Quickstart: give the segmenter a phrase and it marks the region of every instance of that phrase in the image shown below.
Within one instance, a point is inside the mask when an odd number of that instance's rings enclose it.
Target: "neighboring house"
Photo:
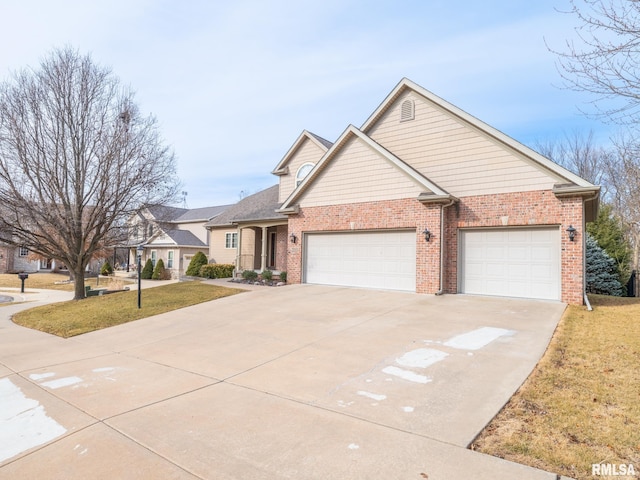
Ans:
[[[228,205],[190,209],[154,205],[145,207],[129,219],[128,226],[130,232],[127,248],[129,257],[128,266],[130,270],[136,259],[136,249],[138,245],[142,245],[144,249],[141,261],[143,265],[150,258],[154,266],[160,258],[173,278],[178,278],[187,268],[192,257],[199,251],[206,254],[209,249],[209,234],[204,225],[227,209]]]
[[[51,258],[42,258],[38,255],[34,255],[27,247],[17,247],[0,241],[0,274],[10,273],[21,273],[19,272],[34,273],[38,272],[45,273],[56,272],[67,273],[68,271],[65,265]],[[98,272],[101,265],[104,259],[92,259],[85,270],[89,271]]]
[[[596,219],[600,189],[409,80],[403,79],[359,129],[350,125],[333,144],[304,130],[272,173],[281,178],[278,186],[246,198],[206,225],[211,231],[210,258],[227,263],[234,257],[238,270],[270,268],[288,271],[288,283],[310,283],[401,290],[428,294],[459,293],[558,300],[574,304],[584,303],[585,223]]]

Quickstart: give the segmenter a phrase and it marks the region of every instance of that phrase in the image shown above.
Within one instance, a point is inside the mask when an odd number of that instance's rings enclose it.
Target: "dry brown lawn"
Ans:
[[[25,281],[25,293],[29,293],[29,290],[36,289],[49,289],[69,291],[74,291],[74,283],[59,283],[69,281],[69,275],[57,273],[30,273],[28,278]],[[4,287],[17,288],[21,288],[21,282],[17,274],[0,274],[0,291]],[[85,279],[85,285],[89,285],[95,288],[98,278]],[[114,280],[102,278],[99,279],[99,286],[107,286]],[[120,277],[115,281],[122,282]]]
[[[495,456],[578,479],[607,477],[591,477],[592,464],[601,463],[633,465],[636,475],[640,475],[640,299],[590,296],[595,311],[589,312],[583,307],[568,307],[543,358],[530,377],[504,408],[473,443],[470,448]]]
[[[74,300],[41,306],[20,312],[14,315],[13,320],[16,324],[60,336],[65,338],[113,326],[208,301],[243,292],[243,290],[211,285],[195,281],[189,282],[173,283],[142,290],[142,309],[137,308],[137,290],[87,298],[79,301]]]

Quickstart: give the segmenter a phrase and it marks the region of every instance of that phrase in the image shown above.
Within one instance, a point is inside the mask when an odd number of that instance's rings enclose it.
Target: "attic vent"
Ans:
[[[413,120],[415,116],[415,106],[413,100],[404,100],[401,105],[401,116],[400,121],[406,121]]]

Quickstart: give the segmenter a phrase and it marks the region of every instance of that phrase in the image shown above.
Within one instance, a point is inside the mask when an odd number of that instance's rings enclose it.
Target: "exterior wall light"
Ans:
[[[431,242],[430,241],[432,235],[428,228],[424,228],[426,229],[422,232],[424,234],[426,243],[427,242]]]
[[[293,244],[297,243],[297,236],[293,233],[292,232],[289,238],[290,238],[290,242]]]
[[[571,224],[567,229],[568,234],[570,241],[574,242],[577,232],[577,231]]]

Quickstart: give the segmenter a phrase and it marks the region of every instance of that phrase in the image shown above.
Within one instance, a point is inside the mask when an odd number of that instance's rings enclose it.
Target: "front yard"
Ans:
[[[193,282],[174,283],[146,289],[142,291],[142,309],[137,308],[137,290],[92,297],[79,301],[70,301],[46,305],[23,311],[14,315],[13,320],[16,324],[66,338],[182,308],[204,302],[243,292],[244,290],[223,287],[192,281]],[[50,288],[45,285],[37,288]]]
[[[592,478],[592,464],[633,465],[636,475],[640,475],[640,299],[599,296],[590,296],[595,311],[589,312],[583,307],[568,307],[544,357],[530,377],[503,409],[474,442],[470,448],[492,455],[578,479]]]

